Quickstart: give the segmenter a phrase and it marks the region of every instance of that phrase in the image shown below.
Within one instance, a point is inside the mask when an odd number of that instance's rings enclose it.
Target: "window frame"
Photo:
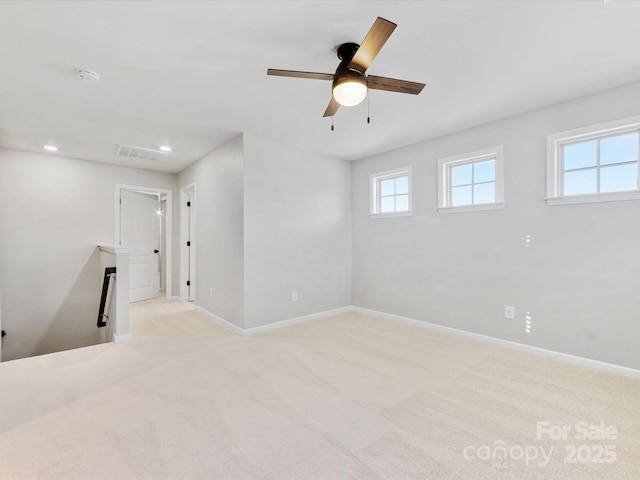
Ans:
[[[494,210],[504,209],[505,205],[504,200],[504,177],[503,168],[504,162],[503,145],[492,147],[472,152],[438,159],[438,213],[451,213]],[[454,206],[451,205],[451,168],[462,165],[479,163],[493,159],[495,162],[495,176],[494,180],[495,184],[495,201],[490,203],[473,204]]]
[[[406,166],[386,171],[370,174],[370,208],[369,215],[370,219],[387,218],[409,216],[413,216],[412,203],[413,191],[412,182],[412,166]],[[404,211],[384,212],[380,212],[381,205],[380,204],[381,197],[380,192],[380,181],[403,177],[408,177],[408,210]]]
[[[640,136],[640,116],[635,116],[597,124],[547,135],[546,170],[546,195],[545,200],[548,206],[560,205],[630,200],[640,200],[640,157],[638,161],[638,188],[630,190],[569,195],[565,196],[563,192],[564,178],[564,169],[562,148],[566,145],[581,143],[594,140],[600,140],[627,133],[637,132]],[[599,171],[602,165],[598,162],[595,168]]]

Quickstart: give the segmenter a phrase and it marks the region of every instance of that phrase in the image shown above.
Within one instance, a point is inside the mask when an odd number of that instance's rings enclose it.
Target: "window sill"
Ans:
[[[399,212],[383,213],[369,214],[369,218],[372,219],[395,218],[393,217],[406,217],[411,216],[413,215],[412,211],[407,211],[403,212]]]
[[[480,211],[500,210],[505,208],[505,204],[501,202],[501,203],[482,204],[474,205],[469,205],[450,207],[439,207],[438,212],[443,214],[454,213],[458,213]]]
[[[579,195],[575,195],[563,197],[549,197],[545,199],[548,206],[576,204],[597,203],[617,201],[640,200],[640,191],[636,190],[631,191],[617,192],[595,194]]]

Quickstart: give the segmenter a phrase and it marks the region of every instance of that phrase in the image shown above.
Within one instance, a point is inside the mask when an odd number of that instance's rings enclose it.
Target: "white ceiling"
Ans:
[[[640,2],[634,1],[336,1],[259,1],[41,1],[0,1],[0,146],[37,151],[50,142],[58,146],[60,155],[176,173],[241,132],[248,132],[349,161],[527,110],[634,81],[640,80]],[[360,43],[378,15],[399,25],[367,73],[427,83],[419,97],[380,91],[370,92],[371,124],[367,125],[367,102],[355,107],[340,109],[335,118],[335,131],[330,131],[331,119],[321,118],[330,98],[330,82],[266,76],[267,67],[333,73],[338,64],[334,47],[346,41]],[[156,149],[163,144],[173,145],[174,151],[155,161],[118,157],[113,154],[118,143]],[[75,75],[76,68],[92,69],[101,75],[100,83],[79,82]]]

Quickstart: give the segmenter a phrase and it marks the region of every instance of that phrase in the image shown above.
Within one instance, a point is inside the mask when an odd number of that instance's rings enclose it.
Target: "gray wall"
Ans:
[[[244,306],[243,209],[243,137],[240,135],[229,143],[209,154],[179,174],[179,186],[183,187],[191,183],[196,183],[196,303],[206,310],[217,315],[243,329]],[[210,296],[210,288],[213,288],[214,296]]]
[[[8,360],[99,343],[102,339],[96,324],[102,281],[97,243],[113,243],[115,232],[115,183],[173,189],[175,198],[176,175],[101,164],[57,156],[25,152],[0,148],[0,290],[2,294],[2,323],[8,334],[3,343],[3,359]],[[178,271],[176,262],[172,271]]]
[[[640,369],[637,341],[640,336],[640,306],[639,201],[549,207],[545,202],[545,150],[547,134],[639,114],[640,84],[634,84],[559,104],[354,162],[352,168],[353,236],[353,301],[354,305],[557,351]],[[495,146],[504,145],[505,210],[446,214],[437,213],[436,159]],[[414,213],[412,217],[369,220],[369,174],[405,165],[413,165]],[[516,306],[516,320],[504,319],[504,305]],[[532,315],[532,332],[525,334],[524,323],[526,311]],[[531,235],[531,246],[525,247],[525,235]]]
[[[350,165],[346,162],[296,149],[253,135],[245,134],[244,218],[245,232],[244,242],[245,264],[245,329],[350,305],[351,267],[351,248]],[[298,291],[298,302],[292,301],[292,291]]]

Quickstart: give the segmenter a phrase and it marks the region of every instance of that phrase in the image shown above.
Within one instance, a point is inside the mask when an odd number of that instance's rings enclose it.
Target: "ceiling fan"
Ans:
[[[368,89],[381,90],[417,95],[421,92],[426,84],[364,74],[367,70],[396,27],[396,24],[385,19],[378,17],[364,39],[361,45],[353,43],[345,43],[338,46],[337,55],[341,61],[334,74],[272,69],[268,69],[267,75],[312,79],[329,80],[333,82],[331,100],[323,116],[334,116],[340,106],[355,106],[364,100]]]

